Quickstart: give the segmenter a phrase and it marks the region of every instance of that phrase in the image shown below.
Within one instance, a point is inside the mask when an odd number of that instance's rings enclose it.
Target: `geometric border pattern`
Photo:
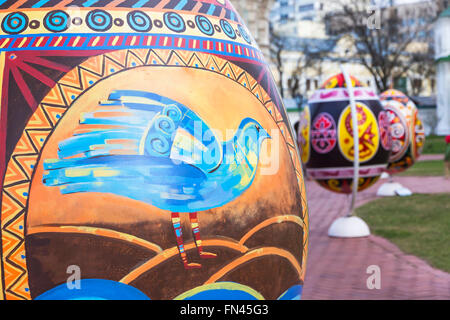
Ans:
[[[304,182],[301,175],[302,170],[296,146],[280,112],[262,87],[247,72],[226,60],[210,54],[179,50],[147,49],[135,49],[114,51],[91,57],[66,74],[41,102],[29,121],[22,136],[16,146],[8,164],[4,180],[1,214],[2,250],[3,290],[0,294],[0,299],[30,299],[24,240],[25,236],[25,218],[28,202],[29,189],[38,158],[46,140],[51,134],[66,111],[83,92],[105,77],[120,71],[141,66],[162,66],[199,68],[220,74],[235,81],[252,93],[265,107],[279,128],[288,147],[299,185],[303,212],[300,217],[304,226],[304,245],[300,278],[303,282],[306,263],[308,239],[308,217]]]
[[[173,9],[179,11],[184,11],[188,13],[195,13],[206,14],[217,17],[228,19],[237,22],[241,21],[239,17],[228,1],[217,1],[205,0],[201,1],[195,0],[187,0],[180,3],[175,1],[163,0],[122,0],[108,1],[100,0],[96,1],[88,0],[84,0],[60,1],[59,3],[55,3],[55,1],[45,1],[28,0],[24,1],[14,1],[17,2],[22,2],[19,6],[16,4],[10,5],[11,1],[1,1],[0,10],[11,9],[47,8],[50,7],[53,9],[65,9],[75,6],[81,8],[100,8],[106,4],[103,3],[107,2],[108,9],[121,9],[125,8],[142,9]]]
[[[264,60],[261,52],[254,47],[234,41],[211,38],[200,36],[169,34],[145,33],[146,34],[126,33],[118,33],[105,35],[96,33],[82,35],[78,34],[50,35],[37,35],[0,37],[0,51],[12,51],[16,52],[24,50],[33,50],[37,51],[48,50],[114,50],[140,48],[163,48],[172,49],[202,51],[248,59],[260,62]]]

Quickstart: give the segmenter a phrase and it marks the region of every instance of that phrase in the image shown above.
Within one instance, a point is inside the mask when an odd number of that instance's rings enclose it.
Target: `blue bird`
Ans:
[[[202,246],[197,216],[197,212],[222,206],[238,197],[251,185],[255,176],[262,142],[270,136],[257,121],[250,118],[243,119],[233,138],[225,142],[220,142],[217,136],[198,115],[185,106],[171,99],[149,92],[121,90],[112,92],[106,102],[101,102],[97,111],[83,113],[80,117],[80,124],[71,137],[58,144],[58,159],[45,159],[44,164],[44,171],[43,183],[47,186],[57,186],[62,194],[89,192],[111,193],[147,203],[171,212],[171,217],[181,259],[186,269],[199,268],[201,264],[188,262],[184,247],[179,213],[189,213],[192,231],[199,255],[203,258],[214,258],[216,254],[204,251]]]

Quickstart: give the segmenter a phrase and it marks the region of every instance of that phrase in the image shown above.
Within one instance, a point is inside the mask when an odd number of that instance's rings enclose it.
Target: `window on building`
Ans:
[[[306,5],[300,5],[299,8],[299,12],[305,12],[309,11],[314,10],[314,4],[310,4]]]
[[[306,82],[306,91],[309,91],[311,88],[311,83],[310,79],[307,79]]]
[[[412,80],[412,85],[415,90],[420,91],[420,90],[422,87],[422,79],[418,78],[416,78]]]
[[[407,78],[405,77],[396,77],[394,80],[394,89],[401,90],[399,91],[406,92],[407,90]]]
[[[314,89],[318,89],[319,85],[318,81],[316,78],[314,81]]]

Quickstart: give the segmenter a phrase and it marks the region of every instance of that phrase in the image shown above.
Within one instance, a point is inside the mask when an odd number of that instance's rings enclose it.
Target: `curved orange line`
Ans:
[[[260,230],[272,224],[279,223],[288,222],[292,222],[297,224],[303,228],[304,224],[303,220],[299,217],[294,215],[281,215],[283,216],[278,216],[270,218],[264,221],[257,225],[244,235],[239,242],[240,244],[244,244],[251,236]]]
[[[27,234],[50,233],[66,233],[87,234],[99,236],[123,241],[131,243],[147,249],[154,252],[159,253],[163,251],[161,247],[155,244],[145,240],[132,235],[117,231],[103,228],[83,226],[39,226],[37,227],[32,227],[27,230]]]
[[[132,271],[120,280],[120,282],[127,284],[135,280],[140,276],[155,266],[170,258],[179,254],[177,246],[167,249],[160,253]],[[225,247],[244,253],[248,251],[248,248],[234,241],[222,239],[207,239],[202,241],[202,246],[205,247],[212,246]],[[184,245],[185,251],[191,250],[197,247],[194,242],[192,242]]]
[[[301,279],[302,273],[302,269],[297,260],[291,253],[285,250],[274,247],[265,247],[261,248],[255,249],[236,259],[221,269],[209,278],[204,284],[214,283],[215,282],[240,265],[246,262],[255,258],[264,256],[269,255],[275,255],[283,257],[287,259],[293,266],[296,270]]]

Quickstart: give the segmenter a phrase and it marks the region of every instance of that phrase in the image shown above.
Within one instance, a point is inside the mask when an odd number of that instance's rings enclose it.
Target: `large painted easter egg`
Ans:
[[[0,299],[300,299],[305,273],[308,232],[307,206],[301,164],[286,113],[269,70],[258,47],[238,14],[228,0],[150,1],[25,1],[0,1],[0,69],[2,73],[0,151],[1,220]]]
[[[299,129],[298,140],[301,158],[306,168],[307,175],[329,190],[340,193],[351,193],[353,180],[354,144],[351,110],[348,91],[343,75],[339,74],[328,79],[310,98],[307,107],[302,111]],[[391,141],[387,116],[380,103],[378,96],[369,88],[363,86],[356,78],[351,77],[356,103],[359,137],[359,161],[360,165],[358,187],[359,191],[366,189],[375,183],[386,168],[391,146]]]
[[[423,124],[418,115],[418,110],[414,102],[401,92],[395,89],[388,89],[380,95],[380,99],[383,106],[386,109],[391,127],[391,134],[393,142],[392,152],[390,157],[387,171],[392,174],[404,171],[413,165],[421,153],[425,140],[425,133]]]

